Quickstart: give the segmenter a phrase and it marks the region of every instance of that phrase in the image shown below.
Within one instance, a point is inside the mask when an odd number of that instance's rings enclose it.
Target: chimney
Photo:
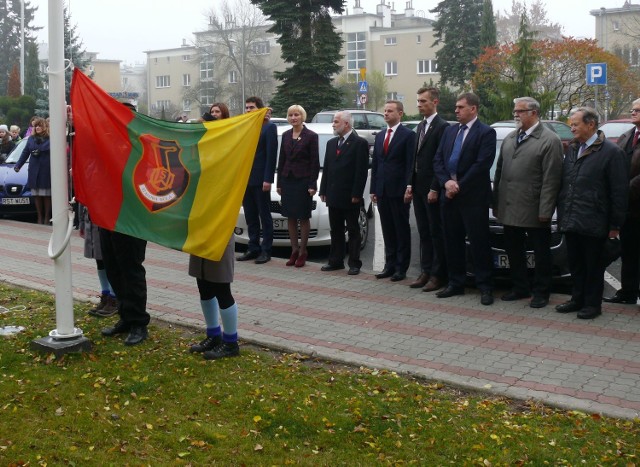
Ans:
[[[405,10],[405,17],[407,17],[407,18],[415,16],[415,11],[412,5],[412,0],[408,0],[406,3]]]
[[[381,3],[377,5],[377,15],[382,17],[382,28],[391,28],[391,13],[389,5],[384,4],[384,0],[381,0]]]
[[[363,8],[361,6],[361,0],[355,0],[355,5],[353,9],[353,14],[363,14],[364,12]]]

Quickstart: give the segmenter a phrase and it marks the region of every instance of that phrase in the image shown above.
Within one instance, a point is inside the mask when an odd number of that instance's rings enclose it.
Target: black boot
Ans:
[[[222,338],[219,334],[218,336],[212,337],[208,336],[203,340],[199,343],[191,346],[189,351],[193,353],[200,353],[211,350],[218,346],[222,343]]]
[[[204,359],[211,360],[224,358],[229,357],[237,356],[240,354],[239,350],[239,346],[237,342],[223,342],[217,346],[213,349],[205,352],[203,354]]]

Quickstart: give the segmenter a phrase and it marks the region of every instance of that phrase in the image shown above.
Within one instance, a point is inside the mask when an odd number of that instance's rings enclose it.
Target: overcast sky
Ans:
[[[193,37],[192,32],[205,29],[207,22],[207,12],[221,0],[111,0],[107,2],[98,2],[86,0],[67,0],[72,24],[77,25],[77,34],[81,39],[87,51],[99,53],[98,58],[122,60],[127,63],[144,62],[146,57],[143,51],[179,47],[185,38],[189,44]],[[595,34],[595,19],[588,11],[603,8],[623,7],[624,0],[545,0],[549,20],[562,24],[564,35],[593,38]],[[31,0],[31,4],[39,6],[34,25],[45,27],[38,36],[40,42],[48,42],[47,24],[48,20],[48,0]],[[426,17],[434,18],[428,11],[437,4],[437,0],[413,0],[414,9],[419,13],[423,11]],[[493,0],[494,10],[502,12],[510,9],[512,0]],[[360,0],[365,12],[375,13],[375,6],[381,0]],[[406,0],[394,0],[397,12],[403,11]],[[355,0],[347,0],[347,9],[351,13]]]

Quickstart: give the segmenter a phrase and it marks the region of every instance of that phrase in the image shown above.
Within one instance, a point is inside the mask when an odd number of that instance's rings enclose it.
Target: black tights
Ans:
[[[200,295],[200,300],[205,301],[213,298],[217,298],[220,309],[225,309],[231,307],[235,302],[235,301],[231,293],[230,283],[216,283],[197,278],[196,280]]]

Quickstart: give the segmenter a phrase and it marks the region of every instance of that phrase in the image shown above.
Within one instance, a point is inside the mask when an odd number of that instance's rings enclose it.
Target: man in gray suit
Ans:
[[[540,122],[540,104],[531,97],[514,98],[514,115],[517,129],[506,137],[502,145],[495,174],[493,190],[493,213],[504,226],[505,247],[509,260],[512,290],[501,297],[506,302],[530,297],[533,290],[533,297],[529,305],[533,308],[542,308],[548,304],[552,274],[551,241],[551,219],[555,209],[557,196],[560,189],[562,173],[563,149],[561,141],[557,134]],[[529,284],[525,241],[527,236],[532,243],[535,256],[535,272],[532,290]]]

